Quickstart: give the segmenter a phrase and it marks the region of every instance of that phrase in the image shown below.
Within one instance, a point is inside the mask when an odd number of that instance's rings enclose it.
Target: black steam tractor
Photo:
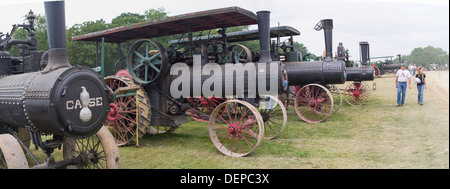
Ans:
[[[385,58],[384,62],[382,61],[378,61],[374,64],[371,66],[376,66],[380,71],[380,77],[386,73],[391,73],[395,76],[396,76],[397,70],[401,69],[401,66],[403,63],[401,56],[401,54],[397,54],[396,56],[398,57],[399,61],[398,63],[394,63],[392,59],[394,56],[377,57],[373,57],[370,59]]]
[[[294,48],[293,36],[297,36],[301,33],[294,28],[289,26],[279,26],[270,28],[270,38],[277,38],[270,44],[270,55],[272,60],[285,62],[286,74],[282,76],[286,78],[290,81],[285,84],[296,89],[294,93],[290,92],[280,94],[280,98],[286,107],[290,106],[288,101],[295,98],[287,96],[294,96],[304,87],[294,103],[295,108],[297,113],[301,119],[309,123],[318,123],[326,119],[328,116],[337,111],[342,103],[342,96],[340,92],[334,84],[343,84],[345,81],[345,66],[341,62],[333,61],[330,54],[328,55],[327,63],[318,60],[314,62],[302,62],[303,55]],[[258,39],[258,29],[254,30],[235,32],[210,36],[205,36],[193,39],[195,42],[201,44],[211,40],[218,40],[230,42],[240,42]],[[243,63],[253,60],[256,63],[259,59],[259,53],[242,45],[234,44],[234,47],[239,45],[239,61]],[[218,99],[213,97],[209,99],[205,98],[199,100],[199,105],[195,107],[203,110],[207,113],[211,112],[216,106],[222,102],[226,101],[226,99]],[[331,39],[332,19],[327,19],[319,22],[317,29],[321,30],[322,22],[329,24],[324,28],[326,39],[326,47],[332,48]],[[184,39],[175,40],[168,42],[171,44],[187,44],[190,40],[186,38]],[[287,41],[280,42],[280,37],[288,37]],[[201,121],[208,120],[207,116],[195,120]],[[310,96],[305,94],[307,89]],[[193,110],[191,114],[197,115]],[[327,49],[330,53],[332,49]],[[323,70],[329,70],[324,72]]]
[[[45,2],[49,49],[47,55],[35,49],[37,41],[34,37],[33,15],[30,11],[28,25],[15,25],[11,34],[20,26],[29,32],[29,38],[25,40],[11,39],[12,35],[6,34],[6,39],[1,39],[0,48],[0,126],[2,130],[0,136],[0,168],[29,168],[23,149],[30,155],[37,165],[32,168],[117,168],[119,163],[119,152],[112,135],[106,128],[102,127],[108,114],[109,108],[108,88],[98,74],[90,68],[83,66],[73,66],[68,62],[66,45],[64,1]],[[28,149],[30,137],[36,148],[41,148],[47,156],[42,164]],[[13,58],[5,51],[13,45],[21,45],[23,58]],[[55,161],[51,156],[55,149],[62,149],[64,161]],[[49,63],[41,65],[41,55]]]
[[[250,154],[261,142],[265,138],[273,138],[281,132],[287,121],[286,111],[282,103],[276,97],[259,93],[263,89],[258,86],[267,86],[264,90],[275,89],[277,94],[284,91],[282,74],[284,63],[277,61],[272,61],[270,57],[269,17],[271,12],[265,11],[259,11],[256,16],[253,12],[237,7],[224,8],[198,12],[170,17],[156,21],[152,21],[96,32],[74,37],[73,41],[101,41],[115,43],[137,40],[130,48],[125,59],[127,71],[120,70],[115,76],[106,76],[105,81],[115,94],[132,85],[138,85],[142,91],[141,99],[146,98],[144,103],[133,95],[113,100],[110,105],[111,109],[106,123],[112,130],[119,145],[128,144],[131,138],[137,138],[144,133],[166,133],[171,132],[187,121],[187,110],[194,111],[197,117],[209,117],[209,131],[212,142],[221,153],[231,156],[244,156]],[[211,39],[206,42],[195,42],[192,32],[202,31],[220,28],[219,34],[225,35],[225,29],[229,27],[247,25],[258,24],[260,44],[262,50],[258,62],[252,62],[248,52],[243,55],[242,51],[248,50],[244,45],[229,45],[226,36],[223,40]],[[148,38],[180,34],[179,41],[187,32],[188,42],[180,46],[173,45],[166,48],[158,42]],[[227,98],[225,102],[220,103],[210,114],[198,110],[195,106],[198,99],[210,99],[213,98]],[[194,91],[200,86],[207,89],[221,91],[218,95],[205,94],[204,89],[195,95]],[[172,96],[171,89],[188,90],[189,96]],[[211,66],[215,67],[218,72],[211,75],[200,72],[200,70],[211,70]],[[253,70],[234,69],[230,72],[226,70],[233,66],[257,68]],[[176,65],[187,69],[183,71],[168,71]],[[144,106],[149,111],[140,111],[138,107]],[[188,81],[175,84],[182,78]],[[146,121],[141,123],[142,118]]]
[[[370,88],[368,84],[363,81],[373,81],[375,77],[375,68],[367,64],[370,62],[369,46],[369,42],[360,42],[360,57],[361,67],[347,67],[347,81],[352,81],[353,83],[348,84],[344,90],[343,95],[347,103],[353,106],[359,106],[364,104],[368,101],[370,94]],[[338,59],[343,59],[345,58],[339,55],[339,48],[338,50]],[[373,83],[373,89],[376,90],[376,85],[377,84]],[[343,48],[340,50],[343,51]]]
[[[295,62],[290,59],[286,59],[285,67],[286,69],[289,83],[294,89],[294,105],[296,112],[301,119],[309,123],[318,123],[323,121],[340,108],[342,102],[340,92],[334,84],[341,84],[345,83],[346,71],[345,62],[341,60],[334,60],[332,54],[332,39],[333,19],[323,19],[317,23],[314,29],[318,31],[324,29],[325,47],[325,58],[322,60]]]

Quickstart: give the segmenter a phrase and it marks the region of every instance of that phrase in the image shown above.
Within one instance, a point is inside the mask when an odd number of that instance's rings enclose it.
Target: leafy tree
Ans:
[[[409,64],[414,64],[422,66],[429,67],[430,64],[435,63],[439,65],[444,65],[449,63],[449,57],[448,52],[444,51],[442,48],[430,46],[428,46],[423,48],[421,47],[416,48],[408,55],[403,55],[402,57],[403,61],[405,61]],[[398,58],[397,57],[394,61],[394,62],[398,62]]]

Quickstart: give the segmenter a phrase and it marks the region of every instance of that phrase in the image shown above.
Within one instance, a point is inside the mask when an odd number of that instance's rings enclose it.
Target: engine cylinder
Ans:
[[[329,84],[341,84],[345,83],[346,79],[345,80],[346,70],[345,63],[342,61],[313,61],[311,62],[286,62],[285,67],[287,72],[289,84],[291,86],[300,85],[304,85],[312,83]]]
[[[189,80],[189,86],[190,96],[198,97],[207,95],[200,93],[196,94],[192,91],[199,89],[199,87],[209,87],[209,91],[215,91],[217,86],[210,83],[210,82],[217,81],[221,83],[221,96],[224,97],[234,95],[242,96],[245,93],[249,92],[255,95],[259,95],[259,91],[272,91],[279,93],[284,91],[283,84],[284,83],[283,76],[284,64],[279,62],[272,62],[270,63],[259,63],[229,64],[216,65],[215,71],[220,71],[220,74],[211,72],[204,66],[211,66],[211,63],[201,67],[202,72],[196,70],[191,66],[184,66],[187,68],[183,71],[189,71],[189,76],[185,75],[184,79]],[[174,87],[179,91],[184,90],[179,78],[183,73],[171,74],[170,80],[170,85],[177,84],[179,85]],[[258,87],[261,82],[265,82],[266,89],[260,90]],[[226,87],[232,87],[233,91],[226,91]],[[269,87],[277,87],[274,91]],[[275,68],[277,70],[270,70]],[[183,63],[179,64],[183,66]]]

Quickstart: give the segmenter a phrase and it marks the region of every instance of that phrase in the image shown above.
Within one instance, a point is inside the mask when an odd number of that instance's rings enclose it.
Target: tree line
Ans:
[[[403,55],[402,57],[402,61],[408,64],[415,64],[419,66],[423,66],[427,68],[429,68],[431,63],[432,64],[436,64],[440,66],[448,66],[449,62],[449,56],[448,52],[444,51],[442,48],[430,46],[428,46],[424,48],[420,47],[413,49],[409,55]],[[393,61],[395,62],[399,62],[398,58],[397,58]]]

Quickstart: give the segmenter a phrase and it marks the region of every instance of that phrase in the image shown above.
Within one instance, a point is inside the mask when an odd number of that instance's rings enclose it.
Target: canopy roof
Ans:
[[[239,42],[259,39],[259,33],[258,29],[254,29],[254,30],[243,31],[228,33],[227,34],[226,32],[227,42]],[[276,27],[271,27],[270,30],[270,37],[273,38],[279,37],[294,36],[300,35],[300,32],[296,29],[292,27],[288,26],[280,26]],[[193,41],[197,42],[211,40],[215,39],[216,40],[223,40],[223,36],[219,34],[215,34],[217,35],[205,36],[197,37],[193,37]],[[188,38],[183,38],[185,39],[178,40],[174,40],[167,42],[170,44],[181,44],[188,43]]]
[[[116,43],[141,39],[146,39],[164,36],[179,34],[187,32],[193,32],[213,29],[257,24],[257,19],[256,14],[248,10],[235,6],[224,8],[216,9],[197,12],[173,16],[158,20],[153,20],[126,26],[123,26],[72,37],[72,41],[100,41],[104,38],[105,42]]]

